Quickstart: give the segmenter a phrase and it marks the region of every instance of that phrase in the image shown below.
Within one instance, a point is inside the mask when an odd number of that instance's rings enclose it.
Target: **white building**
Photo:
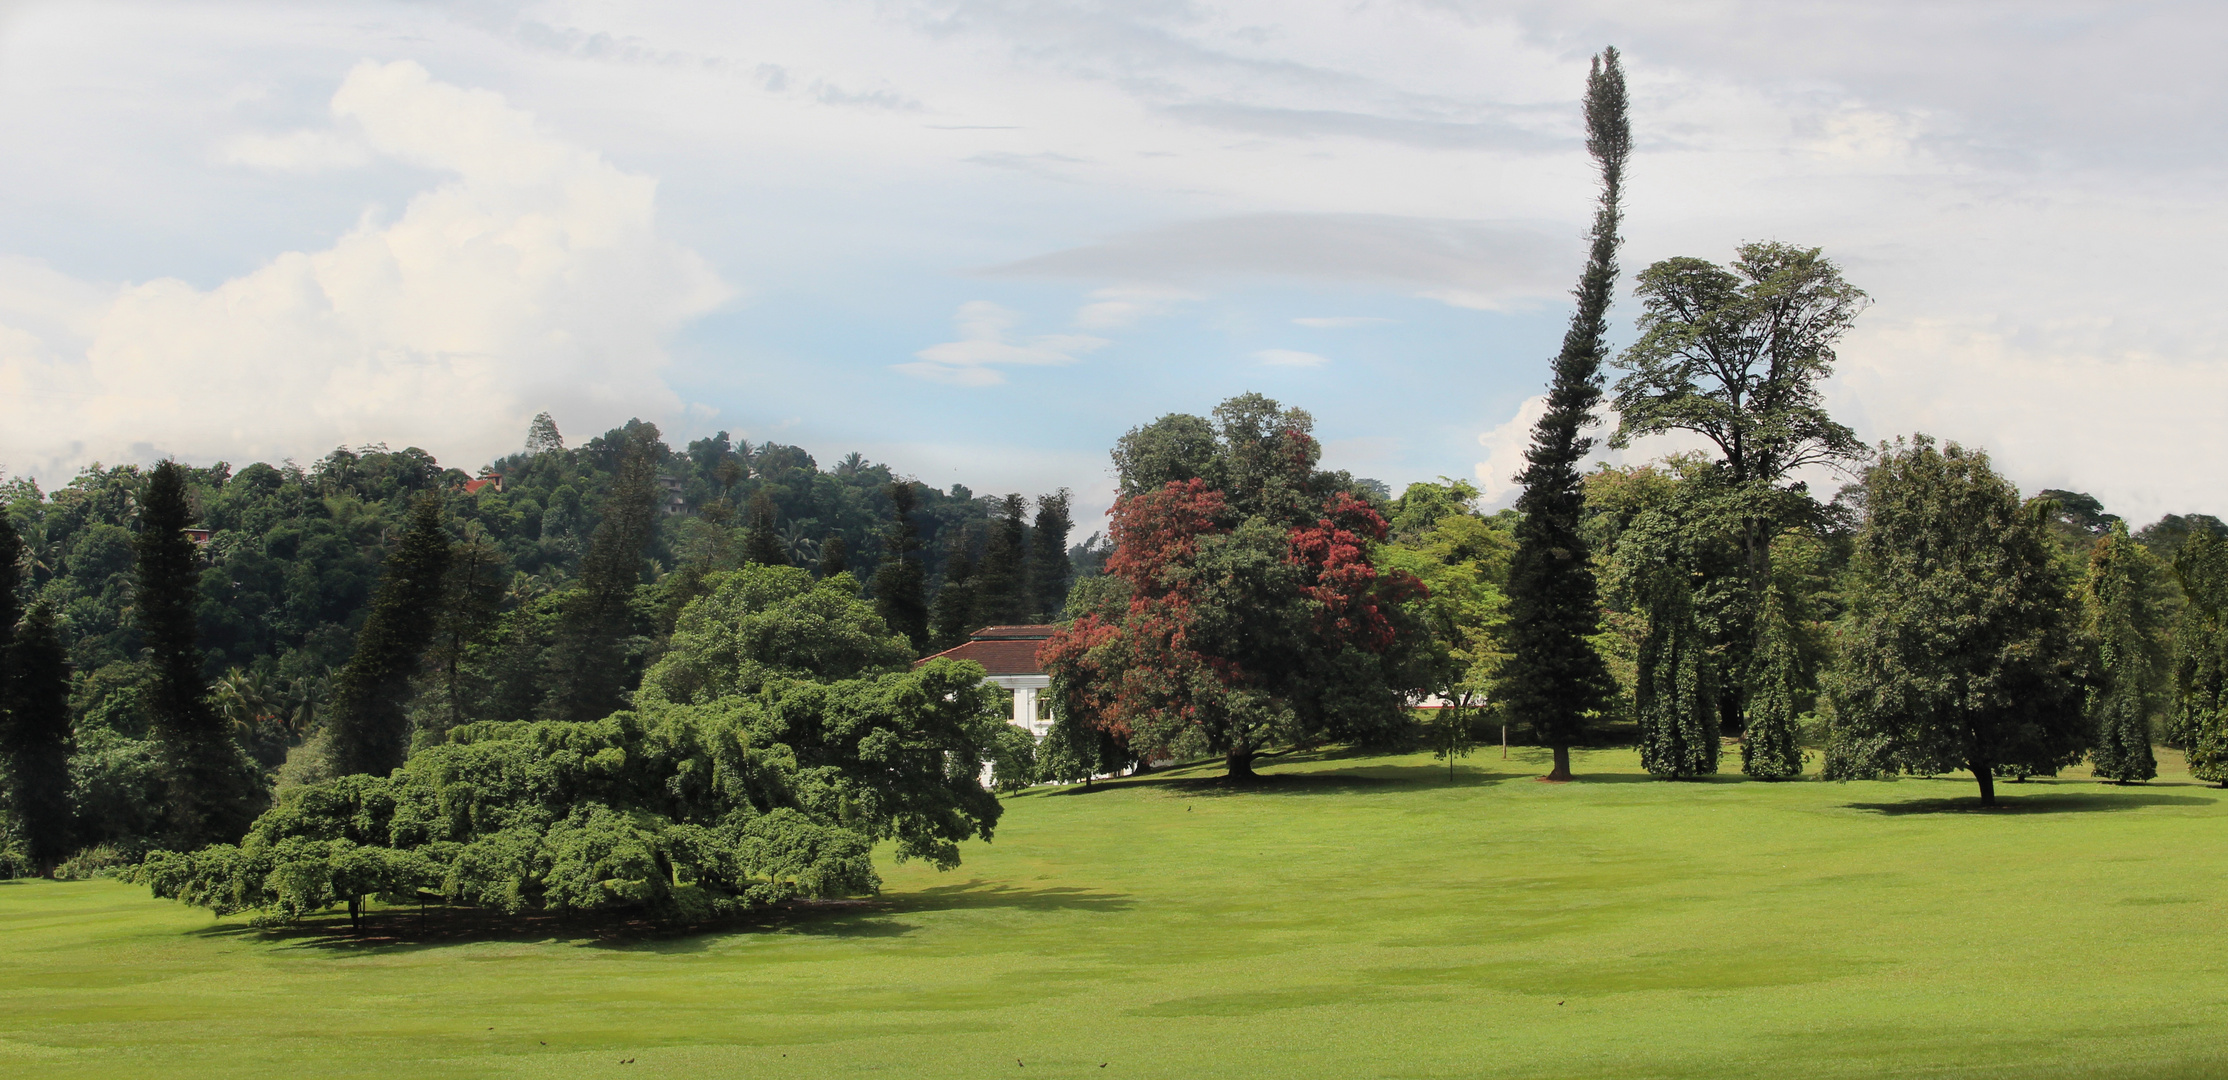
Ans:
[[[923,659],[920,663],[939,658],[974,661],[986,669],[986,683],[1008,690],[1012,699],[1011,722],[1041,740],[1050,729],[1051,717],[1048,698],[1044,694],[1051,682],[1036,659],[1038,650],[1057,628],[1051,625],[991,626],[972,633],[968,642]]]

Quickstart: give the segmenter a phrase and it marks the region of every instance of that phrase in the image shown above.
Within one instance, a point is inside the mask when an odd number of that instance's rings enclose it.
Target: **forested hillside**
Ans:
[[[181,468],[197,571],[194,616],[211,703],[254,768],[289,784],[318,779],[332,771],[319,743],[336,702],[336,678],[359,650],[366,621],[422,501],[433,500],[448,548],[420,628],[427,646],[411,654],[401,707],[419,746],[463,723],[602,716],[664,651],[682,607],[707,589],[707,576],[752,562],[794,565],[819,578],[848,571],[871,600],[918,611],[911,647],[925,652],[986,623],[1032,621],[1061,608],[1070,574],[1066,493],[978,497],[962,486],[933,489],[853,453],[824,469],[802,447],[732,440],[725,432],[672,449],[653,425],[634,421],[571,447],[548,417],[538,418],[522,450],[470,473],[443,465],[418,448],[344,447],[305,467],[291,462]],[[138,543],[151,468],[96,465],[50,493],[22,477],[0,483],[0,502],[22,546],[13,611],[47,611],[67,658],[78,845],[119,844],[127,856],[163,832],[164,785],[146,632],[134,614]],[[603,647],[604,700],[581,704],[582,648]],[[596,611],[598,591],[618,597]],[[599,577],[598,536],[608,550]],[[1087,544],[1071,553],[1088,568]],[[910,509],[900,530],[897,500]]]

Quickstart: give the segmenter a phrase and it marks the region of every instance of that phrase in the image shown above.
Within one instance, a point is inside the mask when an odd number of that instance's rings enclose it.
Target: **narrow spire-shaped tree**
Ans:
[[[185,848],[236,840],[254,818],[260,800],[251,768],[231,741],[224,723],[208,699],[195,612],[198,600],[198,554],[185,531],[193,522],[185,491],[185,470],[174,461],[163,461],[153,469],[142,502],[136,548],[135,614],[151,666],[150,710],[168,782],[171,841]]]
[[[350,658],[337,675],[331,718],[331,765],[336,773],[386,776],[405,762],[410,740],[410,722],[406,712],[411,683],[438,627],[451,551],[438,495],[423,495],[415,502],[409,527],[386,562],[385,572]]]
[[[5,764],[13,802],[11,809],[24,835],[32,862],[42,874],[49,874],[70,849],[73,827],[69,762],[72,738],[69,704],[70,669],[51,607],[35,603],[11,641],[5,670],[8,677],[7,708],[0,723],[0,762]]]
[[[975,567],[975,623],[979,626],[1018,624],[1027,618],[1035,605],[1030,597],[1025,564],[1027,553],[1024,518],[1026,503],[1020,494],[1009,494],[1002,500],[1002,514],[991,522],[982,557]]]
[[[895,481],[887,489],[893,508],[893,524],[885,542],[885,557],[876,569],[873,584],[874,600],[878,612],[892,631],[905,635],[911,641],[916,654],[926,649],[929,641],[928,606],[925,594],[925,576],[919,552],[922,546],[917,525],[911,518],[917,499],[911,482]]]
[[[1071,492],[1063,487],[1056,493],[1039,496],[1036,501],[1037,510],[1029,537],[1030,548],[1028,571],[1029,590],[1032,596],[1035,618],[1056,620],[1062,617],[1072,572],[1067,549],[1068,537],[1072,527],[1070,516]]]
[[[1596,584],[1579,528],[1584,499],[1579,465],[1594,442],[1581,433],[1592,422],[1602,393],[1601,366],[1606,354],[1606,317],[1616,285],[1622,170],[1631,146],[1625,86],[1616,51],[1610,47],[1594,59],[1585,98],[1588,150],[1599,167],[1601,188],[1587,263],[1575,292],[1577,304],[1554,368],[1545,413],[1534,427],[1517,508],[1521,514],[1508,588],[1510,653],[1503,689],[1506,703],[1554,753],[1551,781],[1570,780],[1569,747],[1583,738],[1589,721],[1609,700],[1614,690],[1605,664],[1587,640],[1598,627]]]
[[[2139,555],[2124,523],[2115,521],[2107,535],[2098,539],[2092,550],[2083,596],[2088,631],[2096,650],[2097,671],[2088,695],[2089,713],[2097,728],[2091,755],[2094,776],[2123,784],[2150,780],[2158,774],[2149,731],[2152,678],[2158,664],[2150,628],[2144,624],[2144,605],[2140,604]]]
[[[1797,709],[1802,679],[1802,664],[1786,602],[1778,585],[1767,586],[1758,621],[1756,648],[1748,666],[1748,686],[1741,752],[1743,772],[1752,778],[1770,780],[1790,779],[1802,775],[1805,760],[1800,746]]]
[[[2179,550],[2174,564],[2187,601],[2176,628],[2174,648],[2175,703],[2171,719],[2171,735],[2187,752],[2190,772],[2200,779],[2228,787],[2228,698],[2228,620],[2228,542],[2200,530]]]
[[[1716,677],[1704,631],[1697,625],[1691,587],[1683,580],[1684,572],[1666,568],[1653,575],[1648,602],[1649,629],[1639,648],[1635,700],[1643,767],[1652,774],[1677,780],[1716,773],[1719,756]]]

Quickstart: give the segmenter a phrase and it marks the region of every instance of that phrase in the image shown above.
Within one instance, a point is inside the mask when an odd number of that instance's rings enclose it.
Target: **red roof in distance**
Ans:
[[[1037,650],[1059,628],[1055,625],[987,626],[971,634],[968,642],[916,661],[915,666],[940,658],[976,661],[991,676],[1034,675],[1044,674],[1036,656]]]

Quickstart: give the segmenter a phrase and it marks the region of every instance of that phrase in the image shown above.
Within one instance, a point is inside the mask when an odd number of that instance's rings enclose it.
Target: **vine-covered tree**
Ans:
[[[2145,610],[2139,595],[2147,567],[2122,521],[2114,520],[2105,536],[2095,542],[2082,592],[2088,633],[2095,650],[2095,671],[2090,681],[2088,708],[2096,733],[2091,755],[2094,775],[2123,784],[2149,780],[2157,774],[2150,729],[2153,684],[2158,664],[2154,627],[2145,624]]]
[[[2200,779],[2228,787],[2228,540],[2209,530],[2192,530],[2179,549],[2174,565],[2187,601],[2176,629],[2174,648],[2174,706],[2170,717],[2170,737],[2186,750],[2190,772]]]
[[[1922,437],[1885,447],[1864,475],[1865,520],[1852,563],[1842,665],[1829,682],[1836,710],[1827,763],[1829,778],[1885,773],[1935,774],[1964,768],[1974,774],[1984,805],[1995,805],[1994,776],[2052,775],[2087,751],[2091,731],[2071,675],[2075,662],[2075,611],[2048,533],[2046,502],[2023,506],[2015,490],[1992,470],[1986,454]]]
[[[410,722],[406,707],[425,652],[434,642],[451,554],[451,542],[444,525],[440,498],[429,495],[418,498],[408,530],[390,556],[351,657],[336,676],[333,703],[328,719],[330,765],[337,774],[366,773],[380,777],[401,766],[410,748]]]
[[[876,608],[891,629],[907,637],[916,653],[926,650],[929,641],[928,608],[925,593],[925,576],[920,555],[922,547],[919,528],[913,519],[917,499],[912,482],[896,481],[886,487],[894,518],[885,540],[885,557],[874,574],[873,587]]]
[[[1651,575],[1646,591],[1649,631],[1642,643],[1637,662],[1635,702],[1642,766],[1652,774],[1677,780],[1714,774],[1718,767],[1720,743],[1717,709],[1718,677],[1709,644],[1696,617],[1692,589],[1683,570],[1667,568]]]
[[[1614,689],[1605,665],[1587,639],[1597,630],[1596,585],[1579,528],[1584,499],[1578,467],[1594,442],[1582,432],[1593,422],[1601,394],[1600,367],[1606,353],[1606,318],[1617,276],[1622,171],[1631,147],[1624,78],[1615,48],[1594,58],[1585,99],[1587,146],[1599,169],[1601,192],[1590,237],[1589,257],[1576,290],[1577,305],[1555,364],[1545,412],[1535,426],[1520,481],[1518,544],[1509,575],[1509,657],[1502,692],[1512,715],[1530,724],[1536,738],[1554,752],[1550,781],[1570,780],[1570,747],[1584,738],[1590,721],[1611,699]]]
[[[1784,590],[1776,584],[1768,587],[1758,619],[1757,644],[1749,664],[1747,715],[1741,744],[1742,770],[1750,777],[1767,781],[1800,777],[1806,764],[1800,743],[1799,702],[1805,681],[1802,660]]]

